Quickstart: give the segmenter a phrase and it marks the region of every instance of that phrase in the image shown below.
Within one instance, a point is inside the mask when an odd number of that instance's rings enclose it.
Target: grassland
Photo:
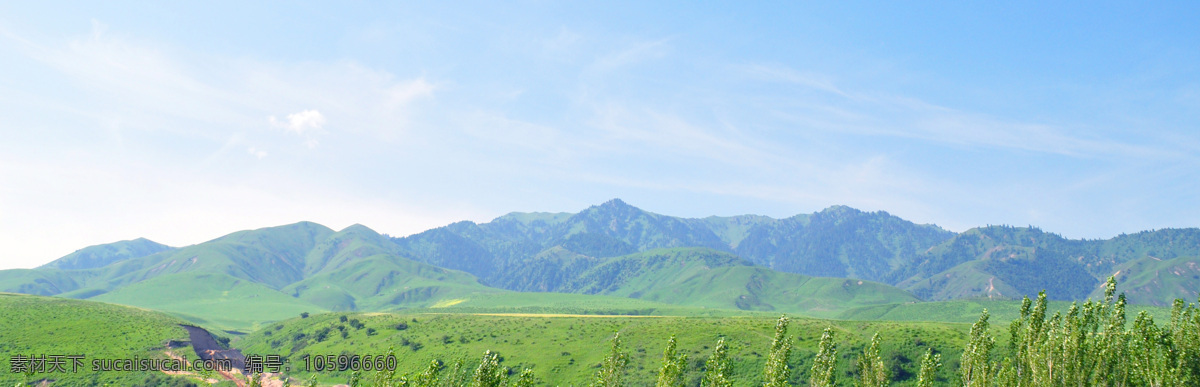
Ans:
[[[486,349],[500,353],[503,365],[514,369],[531,368],[545,385],[586,385],[608,349],[608,339],[619,331],[631,359],[627,376],[634,386],[651,384],[667,338],[677,334],[680,349],[689,356],[688,381],[697,384],[701,368],[719,337],[730,343],[737,385],[758,385],[777,316],[707,317],[650,317],[610,316],[442,314],[406,313],[330,313],[282,321],[250,335],[237,344],[248,354],[279,354],[289,357],[294,378],[307,378],[313,373],[305,371],[305,360],[324,355],[380,355],[394,349],[399,361],[399,373],[418,372],[435,358],[447,363],[445,373],[453,373],[455,360],[464,360],[464,369],[472,369]],[[855,358],[873,333],[880,332],[885,338],[883,352],[900,385],[913,385],[920,357],[929,346],[944,354],[952,370],[969,329],[966,324],[838,321],[799,318],[792,321],[791,333],[797,340],[792,362],[794,383],[803,384],[822,329],[834,326],[839,344],[839,371],[848,376]],[[346,383],[348,372],[317,372],[321,383]],[[950,378],[950,371],[944,371],[943,377]]]
[[[188,334],[179,325],[183,320],[157,312],[103,303],[0,292],[0,354],[4,361],[0,376],[0,384],[5,386],[49,380],[62,386],[163,384],[168,382],[166,375],[160,372],[93,372],[90,365],[93,359],[165,358],[165,343],[169,340],[187,340]],[[76,372],[38,373],[30,375],[10,372],[12,358],[17,355],[24,356],[59,355],[83,355],[83,366]],[[177,354],[191,353],[191,347],[173,348]],[[69,359],[64,367],[69,372],[73,363]]]
[[[92,300],[142,307],[166,312],[199,325],[233,331],[248,332],[255,330],[262,323],[298,316],[301,312],[320,313],[328,310],[256,283],[221,274],[199,273],[179,273],[153,278],[92,298]]]
[[[476,313],[539,314],[566,314],[622,316],[689,316],[693,317],[710,316],[714,317],[735,316],[778,316],[772,312],[762,312],[683,306],[623,297],[561,293],[505,292],[504,293],[484,294],[464,298],[444,300],[428,308],[416,308],[395,311],[405,313],[445,313],[468,314]]]
[[[913,321],[960,323],[972,323],[977,321],[982,311],[986,308],[989,312],[993,327],[1012,321],[1019,316],[1021,301],[1007,300],[957,300],[955,301],[923,302],[869,306],[852,309],[838,314],[836,318],[844,320]],[[1142,311],[1146,311],[1158,322],[1169,321],[1171,312],[1170,308],[1145,305],[1128,305],[1127,316],[1135,316]],[[1048,314],[1052,315],[1056,312],[1066,313],[1072,302],[1056,301],[1048,301]],[[1129,318],[1129,323],[1132,324],[1133,319]]]

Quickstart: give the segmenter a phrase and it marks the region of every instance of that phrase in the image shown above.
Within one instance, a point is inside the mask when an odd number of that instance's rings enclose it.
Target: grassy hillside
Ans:
[[[337,232],[309,221],[289,225],[236,232],[208,242],[140,257],[125,259],[102,267],[82,270],[41,269],[0,271],[0,290],[98,300],[164,310],[194,322],[213,325],[229,330],[249,331],[257,324],[295,316],[302,312],[314,313],[330,310],[373,310],[429,306],[441,299],[458,298],[466,294],[493,293],[500,291],[482,286],[471,275],[410,260],[399,255],[399,249],[386,238],[363,226],[355,225]]]
[[[960,298],[993,297],[1018,298],[1045,290],[1057,300],[1082,300],[1095,292],[1104,279],[1131,262],[1148,259],[1168,260],[1188,256],[1200,256],[1200,229],[1165,229],[1120,236],[1106,240],[1072,240],[1032,227],[990,226],[966,231],[922,254],[917,265],[905,268],[897,285],[927,300],[944,300]],[[1165,305],[1181,294],[1176,287],[1159,294],[1144,288],[1142,294],[1130,293],[1130,302]]]
[[[79,289],[91,275],[91,273],[80,273],[51,269],[11,269],[0,271],[0,291],[38,295],[55,295]]]
[[[612,296],[543,292],[504,292],[498,293],[473,295],[460,298],[442,300],[426,308],[418,308],[402,311],[406,313],[446,313],[469,314],[474,313],[497,314],[552,314],[617,316],[626,315],[651,316],[775,316],[775,312],[761,312],[732,309],[718,309],[676,305],[633,298]]]
[[[689,355],[687,378],[691,386],[698,383],[701,367],[719,337],[725,337],[731,348],[736,386],[759,384],[776,317],[616,317],[445,315],[432,314],[347,314],[333,313],[285,321],[253,334],[240,342],[241,348],[250,354],[281,354],[289,357],[296,377],[307,378],[308,373],[303,372],[306,357],[330,354],[377,355],[395,349],[401,374],[420,372],[435,358],[447,363],[446,373],[451,373],[456,359],[465,359],[465,368],[472,370],[485,350],[497,351],[503,359],[502,365],[518,369],[530,367],[544,385],[587,385],[608,349],[607,339],[619,331],[630,359],[627,376],[631,386],[652,384],[668,336],[677,334],[679,349]],[[928,346],[941,351],[948,365],[955,362],[965,337],[967,325],[894,322],[860,322],[793,319],[790,332],[797,342],[790,362],[794,370],[793,383],[802,385],[822,329],[833,325],[839,342],[839,370],[847,372],[871,334],[879,331],[886,339],[883,345],[884,360],[894,366],[899,385],[913,385],[920,357]],[[322,383],[345,383],[349,373],[336,371],[319,374]],[[947,367],[942,377],[949,379],[951,367]]]
[[[450,270],[389,255],[380,254],[355,259],[337,269],[319,274],[288,286],[283,291],[300,299],[331,310],[377,310],[385,308],[424,306],[441,299],[452,298],[471,293],[492,293],[501,291],[482,286],[475,281],[474,277],[462,272]]]
[[[67,270],[76,270],[98,268],[123,260],[142,257],[157,253],[174,249],[174,248],[154,242],[144,238],[136,239],[86,247],[42,266],[39,268],[47,268]]]
[[[535,256],[510,264],[506,270],[508,274],[497,277],[494,281],[493,286],[520,291],[532,291],[537,292],[558,291],[581,274],[607,260],[581,254],[560,246],[555,246],[542,251]]]
[[[197,273],[179,273],[152,278],[146,281],[139,282],[93,298],[93,300],[142,307],[170,313],[195,324],[243,332],[249,332],[257,329],[260,323],[285,319],[297,316],[303,312],[318,313],[328,310],[257,283],[221,274]]]
[[[654,250],[613,259],[586,272],[567,284],[563,290],[591,294],[601,294],[629,297],[674,304],[717,308],[798,313],[813,316],[829,316],[846,309],[864,305],[917,301],[914,296],[893,287],[868,281],[806,276],[797,274],[779,272],[751,264],[731,254],[704,248],[679,248]]]
[[[160,372],[92,372],[91,363],[93,359],[135,358],[165,358],[167,340],[188,340],[188,333],[179,325],[183,320],[157,312],[96,302],[6,293],[0,293],[0,353],[4,368],[0,375],[0,384],[7,386],[49,380],[59,386],[116,385],[167,385],[167,375]],[[11,372],[11,360],[18,355],[24,356],[45,355],[84,355],[83,364],[77,372],[61,372],[27,375]],[[196,358],[189,347],[170,349],[177,354],[190,354],[189,358]],[[69,371],[73,363],[68,360],[65,367]]]
[[[208,242],[140,257],[122,260],[102,267],[82,270],[41,269],[28,271],[0,271],[0,291],[26,292],[20,289],[34,286],[47,292],[33,294],[54,295],[79,291],[75,296],[85,298],[159,276],[186,272],[220,274],[260,283],[273,288],[278,288],[303,278],[304,260],[306,254],[320,241],[334,232],[324,227],[308,221],[290,225],[236,232]]]
[[[1114,270],[1118,280],[1118,291],[1125,292],[1131,303],[1161,306],[1170,306],[1173,299],[1178,298],[1190,301],[1197,299],[1200,288],[1200,258],[1192,256],[1169,259],[1163,259],[1155,257],[1148,257],[1125,263]],[[1093,299],[1103,295],[1103,288],[1097,288],[1092,294]]]
[[[968,261],[953,267],[938,274],[918,281],[910,281],[905,289],[925,300],[947,300],[980,298],[995,299],[1012,299],[1024,294],[995,275],[987,271],[984,261]]]

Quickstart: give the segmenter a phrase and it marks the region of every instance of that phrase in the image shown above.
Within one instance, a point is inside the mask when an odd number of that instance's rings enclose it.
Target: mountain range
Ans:
[[[1191,276],[1200,262],[1200,228],[1145,231],[1104,240],[1072,240],[1032,227],[988,226],[955,233],[933,225],[916,224],[884,212],[867,212],[836,205],[819,212],[780,219],[751,215],[694,219],[672,217],[644,211],[617,199],[574,213],[511,213],[484,224],[461,222],[392,240],[417,261],[473,273],[486,285],[521,291],[558,291],[569,288],[567,281],[615,256],[669,247],[702,247],[737,255],[753,264],[776,271],[814,276],[860,279],[892,285],[930,301],[971,298],[1014,299],[1046,290],[1053,300],[1081,300],[1094,293],[1108,276],[1117,275],[1123,287],[1143,289],[1130,293],[1131,301],[1165,306],[1175,298],[1195,299],[1197,284]],[[1124,266],[1168,260],[1154,265],[1156,278],[1130,276]]]
[[[207,242],[176,248],[141,239],[87,247],[36,269],[0,270],[0,291],[98,300],[164,310],[198,321],[238,326],[292,316],[302,311],[351,310],[369,311],[481,304],[482,300],[521,299],[528,303],[559,302],[571,292],[640,309],[677,306],[819,314],[865,305],[977,298],[1012,299],[1046,290],[1052,299],[1076,300],[1095,295],[1104,278],[1115,275],[1133,303],[1166,305],[1176,298],[1195,299],[1200,282],[1200,228],[1145,231],[1104,240],[1072,240],[1032,227],[988,226],[955,233],[933,225],[916,224],[884,212],[866,212],[843,206],[781,219],[752,215],[693,219],[654,214],[615,199],[574,213],[510,213],[486,223],[459,222],[401,238],[387,237],[359,224],[338,231],[310,222],[236,232]]]

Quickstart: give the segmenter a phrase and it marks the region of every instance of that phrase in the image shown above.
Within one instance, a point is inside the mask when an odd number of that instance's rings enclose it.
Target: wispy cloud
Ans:
[[[433,99],[438,83],[420,75],[404,77],[349,61],[281,63],[217,56],[123,35],[97,22],[90,33],[61,39],[31,38],[0,29],[0,56],[17,59],[35,70],[39,80],[25,80],[7,85],[30,96],[0,110],[28,108],[66,118],[38,122],[69,138],[115,137],[117,146],[107,147],[81,141],[51,143],[46,135],[22,137],[37,146],[9,146],[14,164],[0,165],[0,180],[23,187],[19,192],[0,194],[0,234],[8,235],[1,242],[31,238],[42,241],[14,253],[4,267],[32,266],[86,245],[142,236],[173,244],[194,243],[232,230],[311,219],[334,227],[363,222],[393,233],[418,231],[430,223],[458,220],[405,205],[378,203],[374,192],[348,192],[325,185],[301,186],[295,170],[278,166],[312,157],[331,164],[356,155],[325,156],[309,151],[320,140],[323,148],[336,136],[344,149],[358,145],[385,143],[415,129],[410,120],[419,113],[422,101]],[[66,242],[68,251],[48,247],[49,241],[35,236],[51,230],[78,236]],[[18,129],[13,122],[0,122],[0,134]],[[88,195],[80,195],[77,186],[88,185]],[[378,211],[366,210],[366,202],[375,202]],[[184,226],[177,219],[193,219]],[[44,224],[34,227],[33,218]]]
[[[248,149],[247,147],[247,152],[252,155],[259,159],[262,159],[268,156],[268,152],[265,151],[254,147],[249,147]]]
[[[874,91],[847,90],[837,85],[830,76],[796,71],[780,65],[753,65],[745,67],[744,72],[753,79],[799,85],[831,94],[833,98],[790,95],[775,103],[772,113],[805,128],[843,133],[910,138],[949,145],[987,147],[1055,154],[1074,157],[1095,157],[1111,155],[1128,155],[1142,157],[1179,157],[1184,155],[1167,149],[1123,142],[1112,139],[1090,138],[1074,130],[1053,124],[994,117],[985,113],[965,111],[925,101],[915,97],[887,94]],[[798,112],[788,107],[804,107]]]
[[[348,117],[339,123],[338,129],[390,138],[406,129],[414,103],[433,95],[438,86],[423,77],[402,80],[385,71],[366,68],[353,62],[284,65],[212,56],[182,51],[114,34],[98,23],[91,34],[60,44],[35,42],[9,32],[3,36],[16,44],[20,53],[47,65],[75,81],[99,101],[94,109],[121,112],[126,128],[149,130],[167,130],[218,139],[224,136],[212,128],[226,128],[243,131],[264,128],[261,117],[269,117],[267,127],[279,127],[306,138],[305,145],[314,146],[317,135],[328,132],[327,116]],[[275,116],[281,111],[295,112],[281,118]]]
[[[837,88],[831,76],[808,72],[803,72],[797,71],[785,66],[774,64],[754,64],[745,66],[743,71],[752,77],[767,81],[783,82],[802,86],[827,92],[849,98],[852,96]]]
[[[581,36],[565,26],[561,26],[558,33],[554,36],[542,42],[542,48],[546,51],[553,53],[558,53],[568,51],[579,43],[582,38]]]
[[[593,71],[602,72],[609,71],[654,59],[658,59],[667,56],[670,49],[670,42],[674,39],[669,37],[656,40],[644,41],[637,42],[625,47],[622,49],[599,57],[591,66]]]

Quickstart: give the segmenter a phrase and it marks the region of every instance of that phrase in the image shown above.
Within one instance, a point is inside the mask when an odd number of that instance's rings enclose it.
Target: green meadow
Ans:
[[[621,316],[552,314],[530,315],[511,314],[405,313],[332,313],[299,317],[267,326],[236,343],[248,354],[279,354],[290,358],[291,378],[305,380],[315,374],[322,384],[344,383],[351,377],[348,371],[305,372],[306,367],[315,367],[316,356],[373,356],[394,353],[398,361],[398,374],[421,372],[433,360],[444,362],[443,377],[452,377],[459,361],[463,372],[472,372],[486,350],[500,354],[502,366],[518,371],[529,367],[543,385],[587,386],[609,348],[609,339],[619,333],[630,360],[625,379],[633,386],[653,384],[668,337],[676,335],[681,352],[689,356],[685,378],[689,385],[698,385],[703,363],[719,338],[724,338],[730,347],[736,385],[759,385],[777,316],[684,317],[680,316]],[[834,327],[839,350],[838,372],[850,376],[855,359],[876,331],[884,337],[882,353],[894,369],[896,385],[913,385],[921,357],[928,347],[944,354],[948,364],[954,363],[965,340],[969,325],[948,323],[846,321],[793,318],[790,331],[796,345],[791,360],[794,384],[803,384],[823,328]],[[951,381],[951,368],[944,369],[941,377]]]
[[[179,324],[185,321],[159,312],[96,302],[8,293],[0,293],[0,310],[4,316],[0,320],[0,356],[3,360],[3,368],[0,373],[0,383],[6,386],[52,382],[57,385],[165,385],[177,381],[160,372],[93,372],[91,366],[94,359],[166,358],[167,350],[196,359],[191,347],[166,348],[168,340],[188,340],[188,334]],[[16,356],[83,355],[81,367],[72,372],[73,361],[67,359],[63,372],[43,373],[12,373],[12,364]]]
[[[957,300],[955,301],[925,302],[868,306],[848,310],[837,315],[836,318],[846,320],[914,321],[965,323],[972,323],[978,320],[980,314],[984,309],[988,310],[993,325],[1009,322],[1019,317],[1021,301],[1011,300]],[[1167,307],[1159,307],[1148,305],[1128,305],[1128,314],[1133,317],[1144,310],[1157,321],[1169,321],[1171,314],[1171,309]],[[1060,301],[1048,301],[1048,314],[1061,313],[1066,315],[1072,302]],[[1077,306],[1082,307],[1083,302],[1078,302]]]

